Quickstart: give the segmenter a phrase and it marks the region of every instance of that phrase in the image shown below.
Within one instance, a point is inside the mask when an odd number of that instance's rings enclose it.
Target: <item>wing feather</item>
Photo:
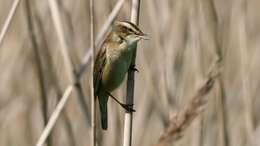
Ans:
[[[94,69],[93,78],[94,84],[93,82],[94,86],[94,96],[97,97],[98,90],[99,90],[102,77],[103,69],[106,62],[106,49],[104,45],[99,51],[95,60]]]

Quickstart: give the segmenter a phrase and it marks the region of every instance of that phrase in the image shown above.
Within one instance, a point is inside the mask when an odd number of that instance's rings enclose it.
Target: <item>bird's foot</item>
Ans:
[[[133,104],[126,104],[122,103],[118,100],[116,99],[118,98],[116,98],[110,93],[106,91],[107,95],[109,95],[109,97],[111,97],[113,99],[121,106],[128,112],[135,112],[135,110],[133,108]]]
[[[128,112],[135,112],[135,110],[133,108],[133,104],[121,104],[122,107]]]
[[[136,65],[130,65],[129,69],[133,71],[139,72],[139,70],[134,66]]]

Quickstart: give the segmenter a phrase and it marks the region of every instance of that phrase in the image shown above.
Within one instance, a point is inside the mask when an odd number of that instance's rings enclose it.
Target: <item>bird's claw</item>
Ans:
[[[133,104],[122,104],[122,107],[128,112],[135,112],[135,110],[133,108]]]
[[[139,72],[139,70],[134,66],[136,65],[131,65],[129,69],[133,71]]]

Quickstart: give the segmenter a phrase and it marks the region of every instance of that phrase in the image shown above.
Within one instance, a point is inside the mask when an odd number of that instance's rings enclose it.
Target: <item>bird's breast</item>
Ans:
[[[117,54],[110,54],[107,59],[107,63],[105,65],[102,77],[102,83],[106,90],[110,92],[117,88],[122,82],[129,68],[131,61],[131,56],[132,54],[130,52],[124,53],[119,54],[121,52],[116,52]]]

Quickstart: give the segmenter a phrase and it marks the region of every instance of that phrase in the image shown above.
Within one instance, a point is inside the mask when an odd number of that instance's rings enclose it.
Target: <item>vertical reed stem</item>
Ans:
[[[41,54],[40,47],[36,39],[36,29],[33,24],[33,14],[30,2],[31,1],[27,0],[25,2],[25,7],[27,22],[28,23],[27,27],[29,34],[29,38],[31,42],[33,51],[34,51],[34,56],[36,64],[35,63],[36,72],[38,75],[38,79],[40,91],[41,105],[43,116],[43,120],[44,126],[46,126],[48,121],[48,101],[46,87],[45,82],[45,78],[43,68],[43,63],[41,58]],[[51,136],[49,136],[47,140],[47,145],[49,146],[53,145],[52,144]]]
[[[94,69],[94,61],[95,51],[94,28],[94,1],[92,0],[90,0],[90,38],[91,56],[92,56],[91,61],[91,93],[91,146],[95,146],[96,144],[96,127],[95,123],[96,118],[95,113],[95,99],[94,95],[93,78],[93,74],[92,76]]]
[[[126,112],[125,115],[124,132],[124,137],[123,146],[131,146],[132,142],[132,112]],[[128,71],[127,88],[126,104],[131,105],[133,105],[134,101],[134,71],[130,70]],[[131,22],[138,25],[139,21],[139,14],[140,4],[140,0],[132,0],[131,18]],[[135,65],[136,51],[137,43],[133,54],[131,65]]]
[[[2,30],[1,28],[0,37],[0,48],[2,44],[7,31],[13,18],[18,6],[20,2],[20,0],[15,0],[13,3],[9,13],[5,21]]]

